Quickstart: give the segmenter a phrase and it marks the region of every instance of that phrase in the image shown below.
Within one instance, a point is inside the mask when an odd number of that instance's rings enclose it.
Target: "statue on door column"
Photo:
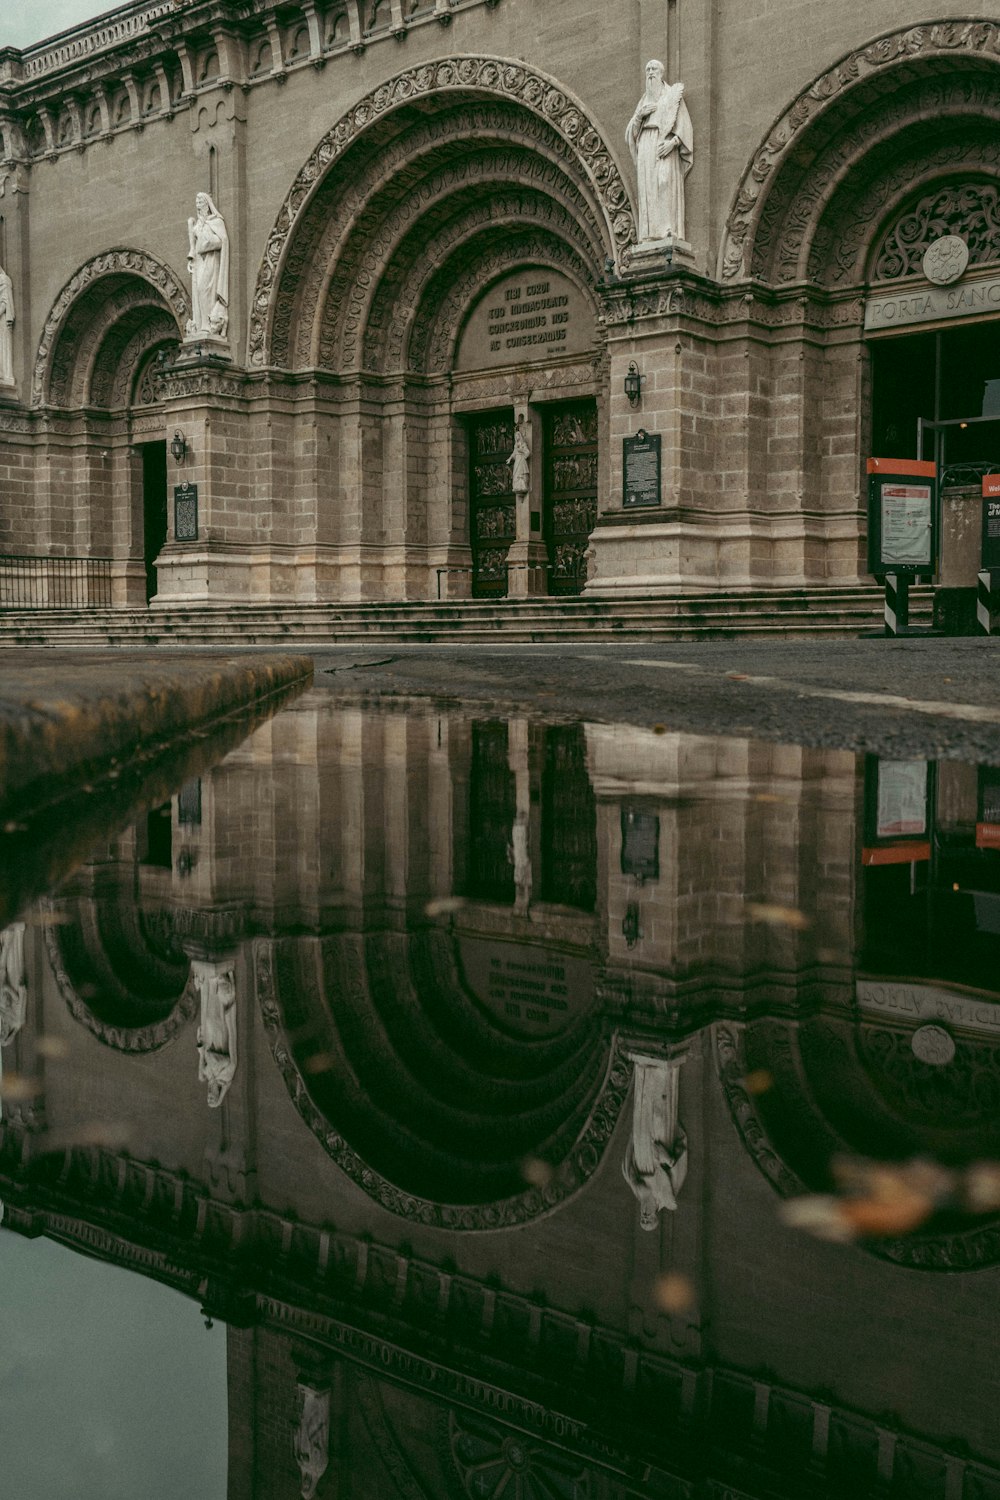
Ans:
[[[683,83],[666,84],[663,63],[655,59],[646,64],[646,90],[627,128],[626,139],[637,171],[638,187],[637,239],[639,244],[668,239],[685,240],[685,180],[693,164],[693,127],[684,97]]]
[[[524,431],[523,418],[519,418],[515,431],[513,451],[507,461],[512,467],[512,489],[515,494],[527,494],[530,489],[530,465],[531,449]]]
[[[15,320],[15,305],[12,279],[0,265],[0,387],[14,385],[13,355],[13,328]]]
[[[198,1078],[207,1085],[208,1104],[210,1108],[219,1108],[234,1079],[238,1062],[235,976],[230,961],[213,962],[194,960],[192,964],[192,976],[200,998],[200,1022],[197,1033],[197,1046],[199,1057]]]

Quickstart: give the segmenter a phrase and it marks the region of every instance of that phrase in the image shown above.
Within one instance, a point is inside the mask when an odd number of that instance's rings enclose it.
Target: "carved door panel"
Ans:
[[[473,597],[486,598],[504,597],[507,592],[507,551],[515,536],[515,500],[512,488],[512,469],[507,461],[513,449],[514,435],[514,417],[512,409],[496,411],[471,420],[469,428],[470,475],[469,480],[469,505],[473,576]]]
[[[578,594],[586,582],[586,554],[590,533],[597,519],[597,406],[593,399],[551,409],[545,420],[545,473],[544,528],[549,557],[549,592],[554,595]]]

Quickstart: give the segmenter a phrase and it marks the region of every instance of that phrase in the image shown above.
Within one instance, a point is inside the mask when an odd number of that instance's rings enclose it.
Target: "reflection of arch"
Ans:
[[[187,293],[168,268],[143,252],[125,249],[108,250],[88,261],[63,288],[46,319],[36,356],[32,384],[33,405],[79,406],[113,399],[116,378],[126,356],[132,360],[131,373],[153,345],[180,337],[189,313]]]
[[[71,909],[62,905],[49,907],[45,936],[49,960],[61,994],[74,1018],[102,1043],[118,1051],[137,1053],[155,1051],[172,1041],[193,1017],[198,1007],[198,994],[190,979],[188,959],[170,940],[169,924],[150,922],[140,907],[126,897],[102,892],[99,898],[80,898]]]
[[[894,1161],[930,1154],[952,1161],[995,1159],[1000,1151],[1000,1112],[973,1111],[957,1123],[947,1105],[966,1091],[978,1066],[990,1074],[995,1095],[1000,1077],[1000,1045],[990,1046],[988,1058],[975,1058],[976,1043],[959,1041],[955,1069],[948,1078],[911,1056],[908,1034],[888,1024],[859,1022],[851,1015],[811,1017],[799,1022],[766,1018],[745,1025],[721,1024],[715,1027],[716,1064],[732,1118],[747,1152],[775,1190],[784,1197],[830,1189],[830,1160],[841,1153]],[[968,1221],[895,1240],[873,1241],[868,1247],[884,1258],[922,1269],[959,1270],[1000,1263],[1000,1220],[993,1218],[968,1227]],[[747,1078],[767,1074],[766,1091],[750,1094]]]
[[[296,179],[269,238],[251,307],[249,362],[299,368],[317,363],[331,369],[351,368],[390,310],[404,305],[397,292],[376,301],[380,289],[410,285],[408,314],[414,322],[434,316],[435,300],[423,308],[423,286],[436,279],[439,298],[468,258],[532,224],[577,254],[582,272],[598,275],[606,257],[628,244],[634,227],[626,188],[611,151],[579,105],[551,80],[519,64],[461,56],[409,70],[367,95],[325,136]],[[450,261],[435,265],[427,250],[433,242]]]
[[[1000,60],[1000,26],[992,22],[957,21],[914,26],[884,36],[850,54],[806,88],[776,122],[748,166],[733,203],[720,252],[719,275],[729,281],[748,275],[781,283],[811,277],[844,285],[862,279],[865,247],[879,224],[917,183],[964,166],[994,167],[1000,158],[993,140],[1000,117],[997,65]]]
[[[554,1037],[527,1039],[503,1030],[464,992],[447,934],[428,932],[284,939],[256,944],[257,992],[274,1055],[298,1111],[339,1166],[375,1200],[397,1215],[455,1230],[488,1230],[517,1225],[548,1213],[581,1188],[599,1165],[628,1093],[631,1072],[627,1058],[604,1038],[592,1011]],[[525,1159],[539,1159],[553,1172],[545,1185],[525,1188]]]

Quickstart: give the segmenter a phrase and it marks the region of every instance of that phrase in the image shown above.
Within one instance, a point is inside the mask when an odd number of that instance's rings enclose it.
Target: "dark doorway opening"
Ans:
[[[935,460],[943,477],[945,468],[969,465],[991,465],[1000,460],[1000,387],[989,388],[992,382],[1000,380],[1000,322],[988,321],[963,327],[892,337],[872,343],[872,453],[879,457]],[[917,425],[920,418],[925,422],[950,422],[956,425],[924,433],[923,452],[917,453]]]
[[[165,440],[142,444],[143,522],[143,552],[146,575],[146,597],[147,602],[157,593],[157,579],[155,563],[167,540],[168,523],[167,470],[167,448]]]

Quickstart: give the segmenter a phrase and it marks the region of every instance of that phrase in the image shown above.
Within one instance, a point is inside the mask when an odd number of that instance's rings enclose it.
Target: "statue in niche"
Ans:
[[[678,1122],[680,1057],[667,1060],[635,1056],[632,1132],[623,1162],[623,1174],[639,1204],[641,1228],[650,1232],[656,1228],[660,1211],[677,1209],[677,1198],[686,1178],[688,1161],[687,1139]]]
[[[237,1065],[236,998],[234,972],[230,962],[214,963],[195,960],[192,964],[192,975],[200,997],[200,1022],[197,1034],[197,1044],[199,1056],[198,1080],[208,1085],[208,1104],[210,1108],[219,1108],[232,1083]]]
[[[13,328],[15,320],[15,309],[13,283],[8,273],[0,265],[0,387],[14,385],[13,356]]]
[[[187,325],[186,333],[187,339],[208,338],[225,339],[228,331],[229,311],[229,240],[226,225],[208,193],[199,193],[196,198],[196,216],[188,219],[189,246],[188,270],[192,280],[192,316]]]
[[[522,416],[518,421],[515,431],[513,451],[507,461],[512,467],[512,489],[515,494],[529,493],[530,485],[529,461],[531,456],[531,449],[524,432]]]
[[[15,923],[0,932],[0,1047],[7,1047],[23,1026],[26,1014],[27,991],[24,958],[24,943],[25,923]]]
[[[295,1441],[295,1455],[301,1477],[301,1494],[304,1500],[312,1500],[329,1465],[330,1392],[316,1390],[300,1383],[299,1388],[302,1398],[302,1413]]]
[[[653,59],[646,66],[646,91],[627,127],[626,138],[637,171],[638,185],[637,235],[639,243],[668,239],[685,240],[685,179],[693,164],[693,130],[682,83],[666,84],[663,63]]]

